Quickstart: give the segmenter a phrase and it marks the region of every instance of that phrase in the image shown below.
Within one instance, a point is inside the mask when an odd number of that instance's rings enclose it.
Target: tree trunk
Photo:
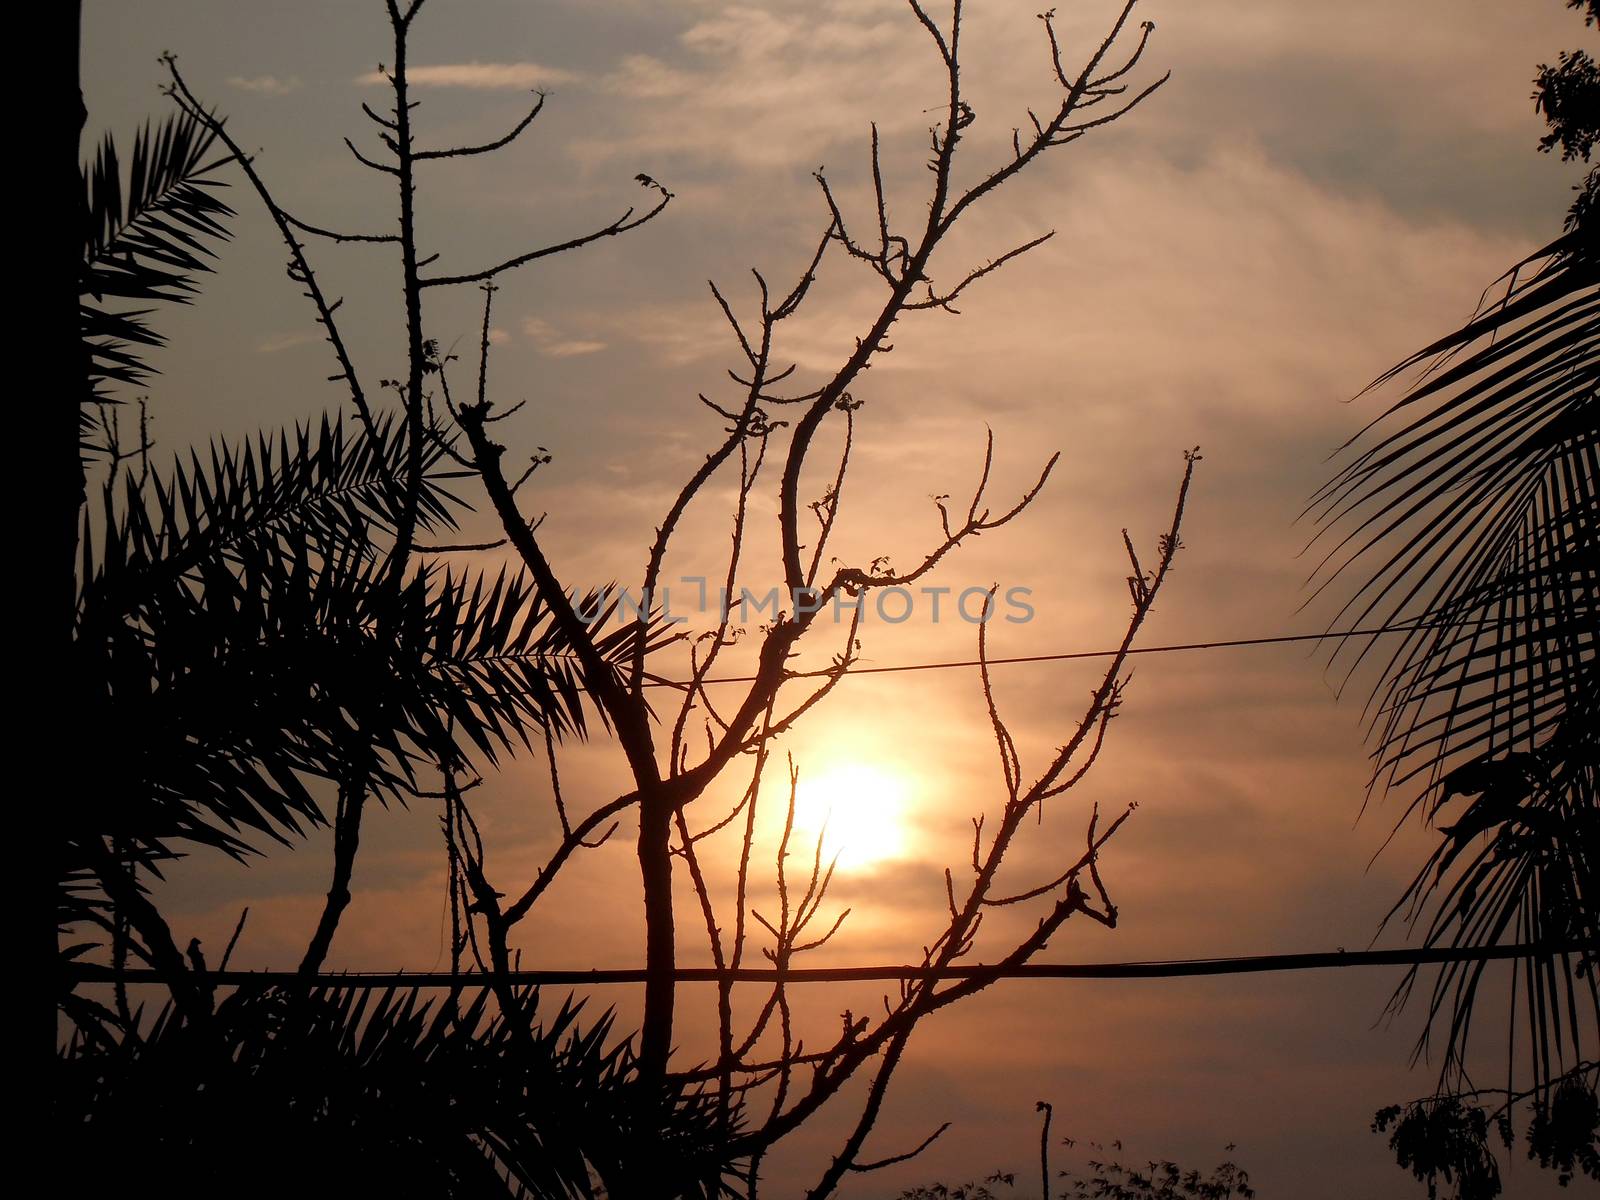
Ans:
[[[660,1079],[665,1073],[671,1049],[675,992],[675,949],[670,842],[672,810],[671,798],[652,791],[641,799],[638,855],[643,885],[646,926],[646,965],[648,973],[641,1039],[641,1070],[647,1079]]]
[[[366,781],[363,775],[341,785],[334,823],[333,873],[320,918],[299,968],[300,974],[315,975],[323,966],[344,911],[351,900],[350,885],[359,844],[361,824],[366,796]]]
[[[46,295],[38,359],[46,386],[15,410],[23,423],[16,442],[35,455],[40,472],[29,491],[40,503],[40,520],[23,522],[26,546],[20,560],[38,565],[39,586],[18,589],[24,609],[21,627],[28,631],[28,654],[37,655],[32,673],[44,701],[29,708],[33,746],[45,746],[74,709],[73,673],[70,668],[75,620],[78,525],[84,494],[84,479],[79,449],[79,417],[88,387],[76,290],[81,271],[83,242],[80,141],[86,118],[79,73],[81,9],[77,2],[44,5],[36,15],[43,26],[35,40],[45,57],[42,74],[45,88],[39,153],[45,185],[34,193],[38,238],[26,253],[37,257],[33,278]],[[66,823],[60,808],[78,801],[71,771],[36,754],[26,754],[22,794],[32,798],[21,808],[32,828],[23,830],[22,845],[43,847],[43,853],[28,856],[39,876],[38,893],[43,900],[32,943],[43,977],[41,1024],[49,1033],[40,1076],[47,1076],[55,1061],[57,966],[56,899],[64,861]],[[77,740],[93,739],[93,731],[74,729]]]

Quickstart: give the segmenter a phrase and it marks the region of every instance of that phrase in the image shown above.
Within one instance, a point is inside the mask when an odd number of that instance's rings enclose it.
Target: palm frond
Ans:
[[[89,376],[98,394],[107,382],[138,383],[151,373],[143,351],[165,341],[144,319],[155,304],[188,302],[196,290],[195,275],[211,270],[208,242],[228,239],[225,222],[234,211],[213,193],[225,185],[216,172],[229,159],[212,157],[216,137],[205,121],[177,112],[153,127],[147,124],[136,136],[126,170],[114,138],[107,133],[91,163],[84,165],[83,258],[80,280],[80,322],[90,359]]]
[[[1505,289],[1464,325],[1383,374],[1373,388],[1423,369],[1402,397],[1346,446],[1351,460],[1312,500],[1326,550],[1315,577],[1318,591],[1343,589],[1335,624],[1418,624],[1383,658],[1376,637],[1339,642],[1333,661],[1349,673],[1374,665],[1380,674],[1367,715],[1374,748],[1373,789],[1414,789],[1401,820],[1417,815],[1440,827],[1443,839],[1391,915],[1426,921],[1427,944],[1596,941],[1596,887],[1592,847],[1596,843],[1600,601],[1600,264],[1585,235],[1575,230],[1522,263],[1501,281]],[[1547,955],[1520,968],[1535,1077],[1552,1080],[1589,1014],[1600,1013],[1594,980],[1570,960]],[[1483,966],[1446,966],[1435,977],[1428,1027],[1443,1034],[1445,1071],[1460,1071]],[[1396,995],[1402,1001],[1417,979],[1413,973]]]
[[[107,764],[105,776],[72,809],[71,853],[62,869],[87,879],[106,839],[123,847],[130,863],[154,871],[183,848],[204,846],[243,858],[259,837],[285,842],[326,821],[319,780],[350,784],[353,769],[380,799],[405,801],[417,788],[417,764],[497,758],[546,728],[557,738],[585,736],[590,706],[573,648],[526,575],[445,572],[425,563],[397,580],[385,552],[400,502],[392,481],[403,468],[404,440],[384,421],[370,434],[328,420],[317,430],[213,448],[207,461],[195,456],[164,478],[129,475],[97,528],[86,523],[74,663],[85,716],[99,733],[95,761]],[[598,648],[619,677],[640,632],[634,621],[601,635]],[[453,526],[453,498],[430,475],[421,494],[424,525]],[[96,891],[82,887],[64,892],[79,920],[96,924]],[[615,614],[593,596],[583,603],[605,623]],[[642,635],[657,646],[666,627],[651,621]]]
[[[641,1082],[628,1042],[617,1042],[611,1012],[583,1026],[581,1004],[568,999],[548,1020],[538,1021],[536,990],[514,990],[509,1015],[491,1007],[488,988],[427,1002],[414,991],[319,989],[242,989],[223,999],[206,1027],[183,1024],[168,1010],[130,1030],[96,1027],[90,1012],[63,1056],[56,1126],[69,1136],[85,1170],[106,1171],[106,1191],[159,1180],[163,1193],[184,1195],[239,1194],[280,1196],[290,1191],[452,1197],[590,1197],[598,1194],[712,1197],[733,1193],[717,1180],[730,1172],[717,1155],[719,1116],[710,1097],[699,1091]],[[101,1190],[82,1177],[75,1182],[86,1193]]]

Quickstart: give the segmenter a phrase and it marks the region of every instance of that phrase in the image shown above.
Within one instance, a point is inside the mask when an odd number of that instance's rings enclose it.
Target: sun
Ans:
[[[870,764],[855,762],[825,768],[812,776],[802,772],[796,791],[795,832],[806,851],[822,836],[824,862],[837,855],[838,870],[865,871],[908,853],[908,786],[903,776]]]

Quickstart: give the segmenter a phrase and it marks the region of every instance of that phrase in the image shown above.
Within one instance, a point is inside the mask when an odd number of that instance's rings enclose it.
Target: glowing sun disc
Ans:
[[[907,854],[907,789],[905,779],[891,772],[860,762],[825,768],[809,778],[803,771],[796,792],[795,830],[801,839],[798,847],[791,842],[791,852],[814,845],[817,836],[822,835],[824,863],[837,854],[840,870],[863,870]]]

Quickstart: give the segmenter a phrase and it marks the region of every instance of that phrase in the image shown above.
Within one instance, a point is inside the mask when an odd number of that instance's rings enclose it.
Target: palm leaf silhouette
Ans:
[[[126,172],[114,138],[108,133],[82,174],[85,194],[83,263],[80,279],[80,322],[89,357],[89,378],[93,392],[103,398],[105,382],[139,383],[151,372],[141,349],[163,345],[164,339],[144,319],[158,303],[187,303],[197,289],[193,276],[210,270],[208,240],[225,240],[229,235],[224,223],[234,212],[212,192],[226,185],[215,173],[229,158],[211,158],[216,135],[202,120],[177,112],[153,127],[147,124],[136,136]]]
[[[100,525],[86,520],[74,663],[86,719],[97,732],[97,760],[107,763],[107,778],[73,807],[66,895],[72,915],[105,928],[103,912],[86,880],[105,838],[123,847],[132,865],[156,868],[182,845],[212,847],[239,858],[251,852],[253,835],[285,842],[326,821],[316,781],[334,781],[402,801],[416,790],[415,764],[495,758],[547,727],[556,738],[586,735],[587,703],[570,644],[524,574],[441,571],[425,562],[397,580],[383,549],[402,502],[393,482],[401,470],[406,448],[392,421],[379,421],[372,434],[327,420],[319,427],[193,456],[165,478],[125,474],[120,502],[107,496]],[[422,528],[453,528],[455,502],[434,473],[424,477],[419,508]],[[640,633],[635,622],[620,622],[599,644],[618,680]],[[604,623],[616,614],[597,594],[582,602]],[[651,622],[642,636],[658,646],[664,627]],[[423,464],[433,473],[436,450]]]
[[[1341,587],[1349,594],[1333,621],[1357,625],[1417,622],[1385,659],[1375,638],[1342,640],[1334,657],[1349,673],[1370,658],[1381,670],[1368,714],[1374,749],[1373,787],[1416,789],[1404,813],[1439,825],[1444,837],[1391,914],[1423,921],[1427,945],[1477,946],[1503,942],[1594,943],[1597,938],[1595,848],[1600,845],[1595,778],[1600,759],[1596,651],[1600,630],[1600,265],[1591,234],[1577,226],[1504,276],[1502,291],[1467,323],[1384,374],[1374,388],[1425,366],[1421,379],[1345,447],[1354,457],[1312,500],[1322,539],[1332,542],[1317,568],[1318,590]],[[1524,963],[1522,988],[1535,1078],[1547,1082],[1575,1049],[1585,1012],[1600,1012],[1596,981],[1565,956]],[[1428,1029],[1444,1031],[1446,1073],[1460,1069],[1483,964],[1449,964],[1435,977]],[[1395,997],[1402,1002],[1417,980],[1413,971]]]
[[[164,1194],[200,1195],[371,1194],[441,1197],[590,1197],[598,1194],[708,1197],[734,1195],[716,1148],[723,1127],[712,1099],[699,1091],[666,1084],[653,1091],[639,1079],[629,1041],[617,1042],[610,1011],[584,1027],[581,1004],[568,999],[550,1018],[536,1024],[537,991],[514,989],[509,1014],[492,1007],[485,987],[424,1002],[415,990],[384,992],[318,987],[310,989],[242,988],[221,1001],[207,1027],[195,1028],[166,1011],[128,1031],[96,1019],[89,1001],[61,1061],[67,1085],[57,1090],[56,1127],[87,1149],[78,1186],[88,1192],[125,1190],[132,1182],[159,1183]]]

